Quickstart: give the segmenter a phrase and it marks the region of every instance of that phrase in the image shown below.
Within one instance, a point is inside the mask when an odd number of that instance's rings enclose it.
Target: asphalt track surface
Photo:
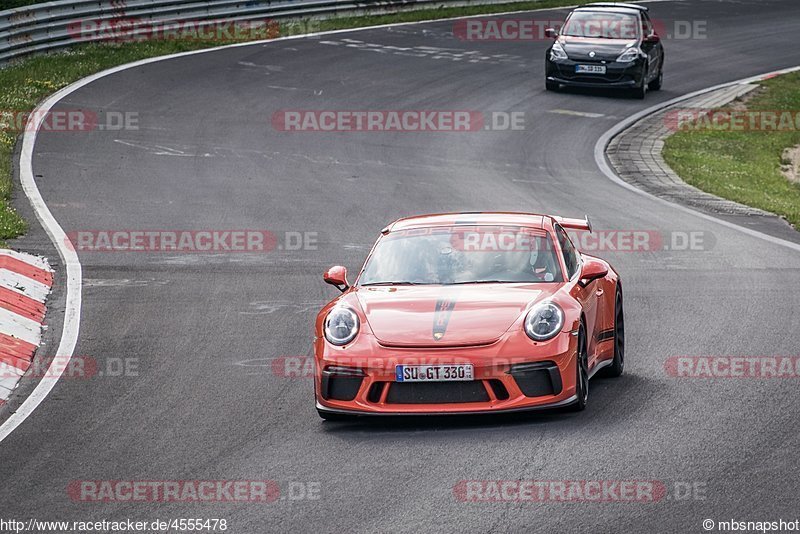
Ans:
[[[706,40],[667,40],[665,88],[642,102],[613,94],[544,92],[544,42],[464,42],[451,37],[452,22],[436,22],[234,48],[151,64],[103,78],[71,94],[58,107],[139,113],[139,130],[39,135],[33,165],[42,194],[64,230],[135,229],[252,229],[318,233],[318,249],[250,254],[81,253],[85,283],[81,333],[76,354],[96,359],[102,371],[110,358],[138,360],[138,376],[62,379],[41,406],[0,445],[0,517],[72,520],[226,517],[232,532],[456,531],[487,532],[702,532],[702,519],[776,520],[797,518],[798,389],[796,380],[706,380],[668,377],[664,361],[675,355],[797,355],[800,316],[797,311],[798,253],[673,209],[618,187],[599,172],[591,153],[597,138],[617,121],[659,101],[708,86],[800,63],[800,5],[790,0],[695,1],[651,3],[653,19],[707,21]],[[276,376],[270,363],[280,356],[310,356],[314,313],[336,290],[322,283],[321,271],[335,263],[356,271],[382,225],[402,215],[453,210],[515,210],[591,216],[598,229],[704,232],[712,244],[702,251],[600,252],[619,269],[625,284],[628,340],[626,375],[618,380],[593,380],[588,410],[577,415],[560,413],[520,417],[385,421],[349,424],[324,423],[315,414],[311,379]],[[271,114],[280,109],[458,109],[525,112],[525,130],[464,133],[280,133],[270,127]],[[73,503],[65,489],[72,480],[276,480],[285,498],[269,504]],[[660,480],[670,496],[656,503],[464,503],[452,493],[459,480]],[[376,52],[340,44],[345,39],[396,47],[439,47],[502,56],[502,60],[460,61]],[[287,493],[289,482],[319,482],[320,499],[291,501]],[[705,499],[678,499],[672,489],[677,481],[703,486]],[[34,227],[22,243],[46,252],[46,235]],[[600,118],[551,112],[556,109],[603,114]],[[535,14],[536,18],[564,16],[564,9]]]

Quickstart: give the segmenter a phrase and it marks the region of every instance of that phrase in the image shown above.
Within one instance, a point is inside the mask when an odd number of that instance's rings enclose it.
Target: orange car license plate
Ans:
[[[469,381],[474,380],[473,365],[469,364],[455,364],[451,365],[396,365],[396,382],[418,382]]]

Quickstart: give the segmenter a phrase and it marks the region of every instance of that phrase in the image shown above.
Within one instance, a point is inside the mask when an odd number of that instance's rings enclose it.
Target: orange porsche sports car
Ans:
[[[334,420],[360,415],[406,415],[505,412],[567,406],[581,411],[587,404],[590,378],[600,371],[609,376],[620,376],[624,365],[623,295],[619,276],[605,261],[578,252],[564,229],[591,231],[589,220],[535,214],[482,212],[427,215],[400,219],[384,228],[353,285],[349,284],[345,267],[331,267],[323,279],[343,292],[320,310],[315,325],[315,386],[317,411],[323,419]]]

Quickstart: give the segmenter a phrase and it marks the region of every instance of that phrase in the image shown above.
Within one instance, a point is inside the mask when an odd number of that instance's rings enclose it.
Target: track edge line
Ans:
[[[615,124],[600,137],[594,147],[594,156],[596,164],[602,173],[613,182],[636,193],[684,212],[738,231],[759,239],[800,252],[800,244],[789,241],[730,222],[654,195],[635,186],[625,181],[616,174],[608,161],[606,150],[612,139],[634,124],[642,119],[680,102],[714,91],[735,85],[746,84],[761,81],[776,76],[800,71],[799,65],[716,85],[696,91],[662,102],[638,112]]]

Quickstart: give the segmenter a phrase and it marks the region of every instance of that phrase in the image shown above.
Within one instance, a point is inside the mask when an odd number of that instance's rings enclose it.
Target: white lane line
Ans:
[[[800,244],[763,233],[716,217],[670,201],[654,195],[638,188],[620,178],[611,167],[606,157],[606,148],[613,137],[643,118],[679,102],[714,91],[739,84],[747,84],[760,81],[779,75],[800,71],[800,66],[796,66],[713,86],[687,94],[661,103],[641,111],[629,117],[618,123],[600,137],[595,146],[594,151],[595,160],[602,173],[612,181],[629,190],[675,209],[741,232],[773,244],[785,247],[800,252]]]
[[[66,273],[66,284],[65,311],[61,338],[56,353],[61,358],[53,361],[45,375],[22,404],[0,427],[0,443],[30,415],[49,394],[66,368],[76,346],[79,331],[81,307],[81,266],[76,252],[65,244],[68,242],[67,236],[48,208],[35,182],[32,166],[33,151],[39,128],[48,112],[58,101],[79,88],[100,76],[86,78],[59,91],[40,104],[31,116],[31,122],[24,135],[20,157],[20,179],[23,190],[29,200],[36,215],[61,257]]]
[[[418,22],[396,23],[347,29],[335,30],[234,44],[149,58],[111,68],[79,80],[55,93],[37,107],[32,114],[34,118],[24,134],[22,150],[20,156],[20,178],[24,192],[28,198],[39,220],[58,251],[66,269],[66,306],[62,334],[57,351],[59,365],[52,364],[46,375],[14,414],[0,426],[0,443],[34,411],[54,387],[70,360],[77,342],[80,324],[82,275],[81,265],[76,252],[65,246],[67,236],[50,211],[36,185],[32,168],[32,157],[37,134],[46,114],[58,101],[92,82],[118,72],[148,64],[176,58],[208,53],[220,50],[248,46],[257,46],[294,39],[304,39],[319,36],[405,26],[414,26],[488,16],[484,14]],[[555,8],[541,8],[490,14],[496,16],[541,11],[551,11]],[[563,6],[557,9],[567,9],[574,6]]]
[[[554,109],[546,111],[549,113],[560,114],[574,116],[592,118],[598,118],[605,117],[605,115],[600,113],[586,112],[570,110],[562,109]]]

